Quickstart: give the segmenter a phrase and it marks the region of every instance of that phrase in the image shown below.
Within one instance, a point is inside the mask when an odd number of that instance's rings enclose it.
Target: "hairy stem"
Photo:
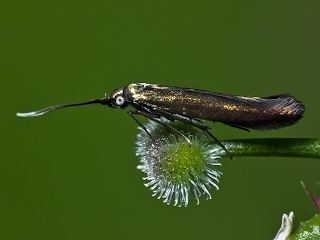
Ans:
[[[226,140],[221,142],[224,144],[232,156],[236,157],[239,156],[272,156],[277,157],[281,156],[286,157],[309,158],[320,159],[320,140],[307,138],[261,138],[257,139],[246,139]],[[221,154],[224,156],[229,156],[224,152]]]

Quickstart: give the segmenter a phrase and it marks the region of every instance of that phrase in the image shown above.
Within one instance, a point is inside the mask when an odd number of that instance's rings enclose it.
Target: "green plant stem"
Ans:
[[[246,139],[226,140],[221,142],[224,144],[232,156],[236,157],[243,156],[272,156],[277,157],[281,156],[286,157],[309,158],[320,159],[320,140],[316,139],[304,138],[262,138],[257,139]],[[227,153],[223,153],[222,152],[223,156],[228,156]]]

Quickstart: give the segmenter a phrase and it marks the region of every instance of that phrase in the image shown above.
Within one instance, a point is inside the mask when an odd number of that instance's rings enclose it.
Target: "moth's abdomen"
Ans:
[[[302,103],[291,96],[287,95],[277,95],[279,96],[274,96],[257,99],[247,99],[248,103],[248,109],[253,109],[256,111],[251,111],[251,114],[247,114],[244,112],[242,118],[241,116],[237,119],[229,119],[232,121],[222,121],[225,123],[233,124],[247,128],[254,129],[266,129],[264,130],[280,128],[291,125],[295,123],[302,118],[305,110],[304,106]]]
[[[290,96],[286,95],[283,95],[273,99],[274,101],[271,105],[269,109],[266,109],[277,114],[285,116],[294,117],[298,117],[299,119],[303,116],[304,110],[304,106],[301,102]]]

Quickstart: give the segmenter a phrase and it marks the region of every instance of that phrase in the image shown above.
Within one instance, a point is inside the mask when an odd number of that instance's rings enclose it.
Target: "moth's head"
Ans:
[[[124,92],[123,88],[119,88],[119,89],[114,90],[108,98],[106,95],[106,99],[108,99],[108,103],[106,104],[110,107],[115,108],[126,108],[128,106],[129,102],[125,95],[124,96]]]

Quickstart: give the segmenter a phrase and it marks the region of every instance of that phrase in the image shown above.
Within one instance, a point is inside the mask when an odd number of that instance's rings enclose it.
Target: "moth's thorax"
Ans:
[[[141,101],[146,100],[151,98],[149,97],[155,97],[157,93],[160,89],[166,89],[169,87],[160,86],[155,84],[139,83],[135,83],[127,86],[124,90],[125,94],[127,98],[133,101]]]

